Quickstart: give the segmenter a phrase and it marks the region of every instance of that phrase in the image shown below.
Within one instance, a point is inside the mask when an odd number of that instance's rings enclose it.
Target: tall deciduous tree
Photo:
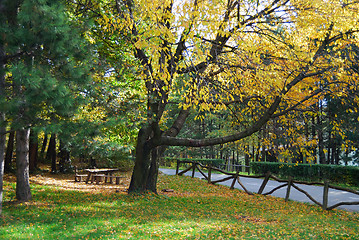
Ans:
[[[223,1],[218,0],[212,1],[131,0],[127,1],[114,0],[114,2],[91,2],[91,6],[82,4],[80,9],[93,8],[99,9],[97,21],[105,34],[122,33],[121,40],[114,37],[105,40],[114,46],[120,41],[125,40],[139,64],[138,72],[143,81],[147,99],[146,115],[139,131],[137,139],[135,165],[129,191],[156,191],[158,164],[157,158],[167,146],[180,146],[201,147],[228,143],[245,138],[260,130],[271,119],[284,116],[292,110],[307,108],[328,92],[333,94],[343,92],[343,87],[355,83],[355,73],[347,67],[341,56],[341,52],[347,45],[358,42],[358,18],[356,14],[359,3],[355,1],[332,1],[325,4],[320,1],[295,0]],[[213,112],[230,111],[235,114],[234,130],[222,136],[203,139],[181,138],[177,137],[192,109],[196,112]],[[165,116],[168,103],[176,104],[179,109],[177,116]],[[172,125],[164,125],[164,116],[173,118]],[[112,3],[112,9],[100,7]]]

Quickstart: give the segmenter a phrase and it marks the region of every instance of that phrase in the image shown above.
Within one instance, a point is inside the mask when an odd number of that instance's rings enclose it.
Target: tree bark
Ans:
[[[151,148],[147,139],[149,139],[152,132],[150,125],[145,127],[141,128],[138,134],[136,149],[136,154],[134,170],[133,171],[129,188],[129,192],[144,192],[150,189],[147,189],[147,182],[149,174],[150,166],[150,160]]]
[[[158,155],[159,147],[157,147],[151,150],[151,160],[148,178],[147,177],[146,189],[155,193],[157,193],[157,184],[159,163],[158,159],[159,157]]]
[[[322,128],[321,123],[320,117],[318,115],[317,119],[317,123],[318,131],[317,129],[318,139],[318,145],[319,163],[321,164],[325,164],[326,162],[326,160],[324,150],[324,141]]]
[[[332,146],[331,148],[332,144],[332,134],[330,130],[329,129],[328,135],[328,139],[327,154],[327,162],[328,164],[332,164],[331,161],[331,154]]]
[[[95,159],[92,157],[90,157],[90,167],[93,168],[97,168],[97,164],[96,159]]]
[[[30,130],[30,136],[29,153],[29,167],[31,173],[37,169],[38,155],[38,137],[37,133],[36,133],[32,130]]]
[[[245,166],[249,166],[250,164],[250,157],[248,151],[249,153],[249,145],[245,147],[248,149],[246,149],[245,158]],[[247,167],[245,167],[245,172],[249,173],[250,169]]]
[[[20,201],[27,201],[31,200],[31,195],[29,179],[29,143],[30,129],[21,129],[17,131],[16,138],[16,168],[17,166],[16,174],[17,178],[16,189],[16,199]]]
[[[338,165],[340,164],[340,151],[341,151],[340,147],[336,144],[335,151],[335,157],[334,155],[335,164]]]
[[[6,136],[5,131],[6,133],[5,120],[5,114],[0,112],[0,217],[2,214],[2,210],[3,192],[3,182],[4,168],[4,164],[5,146]],[[2,87],[0,83],[0,85],[0,96],[1,94],[1,89]],[[0,7],[1,9],[1,4]]]
[[[160,133],[157,127],[150,126],[146,126],[141,128],[138,134],[136,149],[136,155],[135,164],[133,172],[129,189],[129,192],[144,192],[149,191],[157,193],[157,186],[158,168],[159,166],[158,159],[164,152],[167,146],[162,146],[158,147],[152,143],[155,142],[155,138],[160,138]],[[182,109],[178,115],[176,119],[172,125],[163,135],[173,137],[178,135],[184,124],[186,120],[189,115],[189,111]]]
[[[4,171],[6,172],[10,172],[12,169],[11,165],[13,156],[15,135],[15,131],[11,131],[9,135],[7,144],[6,148],[5,161]]]
[[[60,146],[59,159],[60,157],[59,164],[59,170],[61,173],[65,173],[68,172],[69,169],[71,164],[70,161],[70,153],[66,148],[65,144],[60,139]]]
[[[48,140],[48,137],[46,133],[45,132],[44,137],[41,148],[40,155],[40,159],[42,162],[45,158],[45,157],[44,155]]]
[[[6,134],[6,130],[5,113],[0,110],[0,217],[2,214],[3,190],[3,182],[4,166],[5,148]],[[5,101],[5,90],[4,92],[5,86],[5,64],[4,60],[5,56],[5,51],[4,47],[1,43],[0,46],[0,103],[4,101]],[[2,16],[4,13],[5,8],[4,1],[0,0],[0,15]],[[4,22],[0,22],[1,26]]]
[[[51,161],[51,171],[52,173],[56,173],[57,169],[56,168],[56,134],[51,134],[51,135],[48,148],[47,150],[46,159],[49,161]]]

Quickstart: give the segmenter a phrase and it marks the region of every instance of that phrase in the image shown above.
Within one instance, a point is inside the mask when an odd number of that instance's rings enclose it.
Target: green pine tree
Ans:
[[[5,14],[1,18],[0,32],[3,33],[0,46],[4,46],[5,54],[2,61],[6,64],[4,73],[6,77],[5,90],[6,97],[1,98],[0,112],[6,113],[6,120],[19,134],[17,151],[25,154],[16,154],[23,157],[17,160],[17,187],[17,195],[18,200],[26,201],[31,199],[28,177],[28,147],[23,146],[28,144],[29,128],[36,126],[46,126],[50,123],[72,116],[90,88],[89,60],[86,59],[91,55],[88,44],[81,35],[82,29],[71,18],[66,9],[63,1],[39,0],[29,0],[17,1],[7,0],[3,6]]]

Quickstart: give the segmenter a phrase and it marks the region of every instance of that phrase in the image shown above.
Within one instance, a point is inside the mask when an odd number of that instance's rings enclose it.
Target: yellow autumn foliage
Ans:
[[[195,109],[200,112],[211,113],[229,111],[236,116],[231,126],[238,126],[242,122],[257,121],[280,99],[272,116],[286,115],[292,109],[303,110],[323,99],[323,93],[329,91],[333,94],[345,95],[345,90],[356,85],[357,74],[349,70],[354,56],[350,51],[350,46],[358,44],[359,1],[347,0],[260,0],[256,1],[212,0],[132,0],[116,5],[117,11],[103,11],[98,23],[103,26],[103,31],[114,32],[122,32],[141,64],[141,76],[146,84],[147,96],[151,103],[165,104],[172,101],[177,103],[178,107],[186,109]],[[298,138],[297,142],[311,142]],[[161,116],[156,113],[147,116]],[[204,118],[200,113],[196,118]],[[147,121],[154,120],[149,117]]]

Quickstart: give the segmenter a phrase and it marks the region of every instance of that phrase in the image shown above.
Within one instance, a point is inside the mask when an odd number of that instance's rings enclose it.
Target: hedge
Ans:
[[[251,162],[252,171],[257,174],[264,174],[268,171],[280,177],[285,178],[292,176],[293,178],[309,180],[314,181],[322,181],[326,179],[331,182],[338,183],[342,183],[350,185],[359,186],[359,167],[349,166],[332,165],[322,164],[300,164],[284,163],[262,162]]]
[[[191,161],[200,163],[207,166],[211,165],[215,167],[218,167],[226,161],[223,159],[210,159],[192,158],[170,158],[166,157],[163,159],[167,162],[173,162],[178,160],[183,161]]]

